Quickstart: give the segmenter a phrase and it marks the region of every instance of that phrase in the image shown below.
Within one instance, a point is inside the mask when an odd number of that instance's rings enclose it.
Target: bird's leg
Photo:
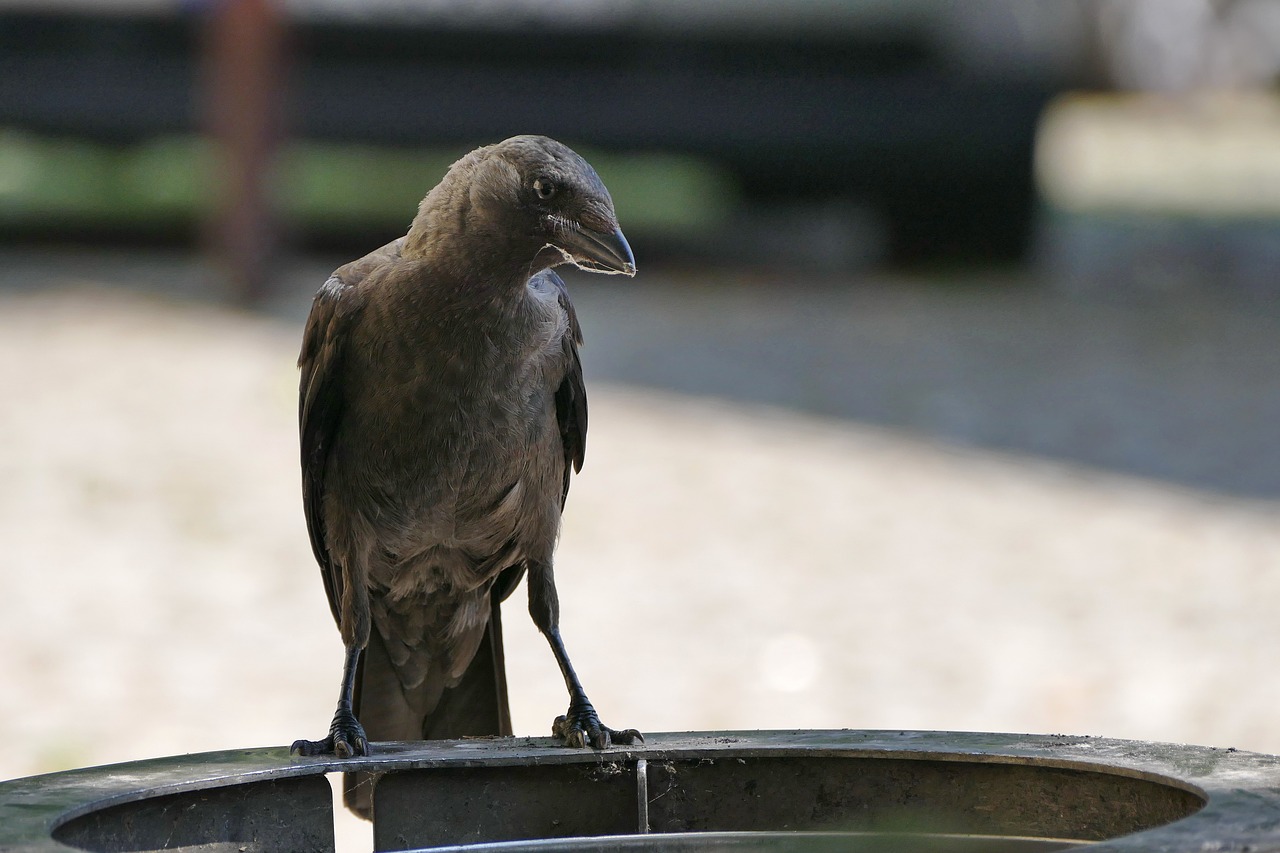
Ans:
[[[353,713],[353,695],[358,664],[363,650],[357,646],[349,646],[347,650],[339,699],[328,736],[321,741],[296,740],[291,747],[291,754],[309,756],[333,754],[340,758],[369,754],[368,741],[364,730]]]
[[[643,737],[637,729],[614,730],[601,723],[596,711],[590,702],[572,666],[557,628],[544,632],[550,644],[564,677],[570,696],[570,703],[566,714],[558,716],[553,723],[552,730],[553,735],[563,740],[566,746],[583,747],[589,743],[593,748],[603,748],[611,744],[630,744],[643,741]]]
[[[556,718],[552,727],[553,735],[563,740],[567,746],[582,748],[588,744],[598,749],[613,744],[629,744],[643,741],[643,736],[635,729],[615,730],[603,725],[588,698],[570,661],[558,628],[559,604],[551,565],[531,564],[529,568],[529,608],[533,621],[547,639],[563,675],[569,693],[570,703],[567,713]]]

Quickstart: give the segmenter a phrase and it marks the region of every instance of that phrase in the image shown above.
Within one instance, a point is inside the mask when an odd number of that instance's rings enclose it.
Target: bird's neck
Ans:
[[[518,289],[534,274],[548,265],[536,246],[520,230],[493,219],[474,207],[465,189],[444,182],[432,191],[423,201],[402,245],[402,257],[421,261],[456,280],[473,282],[477,286]]]

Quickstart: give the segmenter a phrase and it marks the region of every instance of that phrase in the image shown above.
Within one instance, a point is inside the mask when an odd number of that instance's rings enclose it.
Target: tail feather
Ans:
[[[408,697],[403,690],[378,632],[373,631],[357,672],[353,707],[371,741],[435,739],[512,734],[500,616],[500,595],[492,594],[488,626],[474,657],[457,686],[445,688],[441,679],[429,678]],[[344,804],[363,819],[372,820],[373,774],[361,772],[344,773]]]
[[[509,736],[513,733],[509,709],[499,601],[492,599],[488,627],[475,656],[460,682],[443,692],[434,709],[421,723],[419,737],[425,740],[496,735]]]

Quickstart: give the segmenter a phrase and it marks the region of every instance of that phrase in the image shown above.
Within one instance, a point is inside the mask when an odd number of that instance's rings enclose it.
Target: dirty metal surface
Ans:
[[[150,798],[92,811],[53,830],[54,840],[78,849],[116,852],[145,850],[234,851],[238,853],[264,853],[287,850],[333,850],[333,817],[330,787],[322,776],[304,776],[222,787]]]
[[[440,768],[386,773],[375,792],[375,849],[397,850],[438,845],[642,833],[813,831],[868,832],[889,829],[918,836],[961,833],[1096,841],[1166,824],[1196,812],[1204,800],[1183,788],[1109,773],[1012,763],[977,763],[948,760],[834,756],[729,756],[647,760],[643,770],[633,761],[509,768]],[[636,791],[642,784],[650,793],[637,808]]]
[[[797,849],[858,849],[970,850],[983,834],[986,850],[1052,850],[1094,841],[1091,851],[1280,851],[1280,758],[1234,750],[1082,737],[844,730],[654,734],[646,744],[597,752],[566,749],[547,739],[496,739],[376,744],[373,756],[348,760],[290,757],[285,747],[174,757],[0,782],[0,850],[161,850],[165,841],[203,850],[332,849],[329,791],[321,774],[358,767],[382,775],[375,797],[375,842],[380,850],[483,843],[486,849],[628,850],[649,840],[662,849],[775,849],[769,838]]]

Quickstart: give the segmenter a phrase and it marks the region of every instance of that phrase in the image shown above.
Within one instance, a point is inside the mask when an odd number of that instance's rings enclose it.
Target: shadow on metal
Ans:
[[[1280,757],[1224,749],[1079,737],[847,730],[660,734],[642,746],[594,752],[560,748],[548,739],[516,738],[377,744],[374,756],[345,761],[292,757],[282,748],[207,753],[56,773],[0,783],[0,851],[139,851],[181,848],[200,851],[333,850],[332,792],[323,774],[356,767],[376,773],[374,838],[376,850],[443,849],[477,851],[773,850],[988,851],[995,853],[1062,850],[1089,843],[1094,851],[1280,850]]]

